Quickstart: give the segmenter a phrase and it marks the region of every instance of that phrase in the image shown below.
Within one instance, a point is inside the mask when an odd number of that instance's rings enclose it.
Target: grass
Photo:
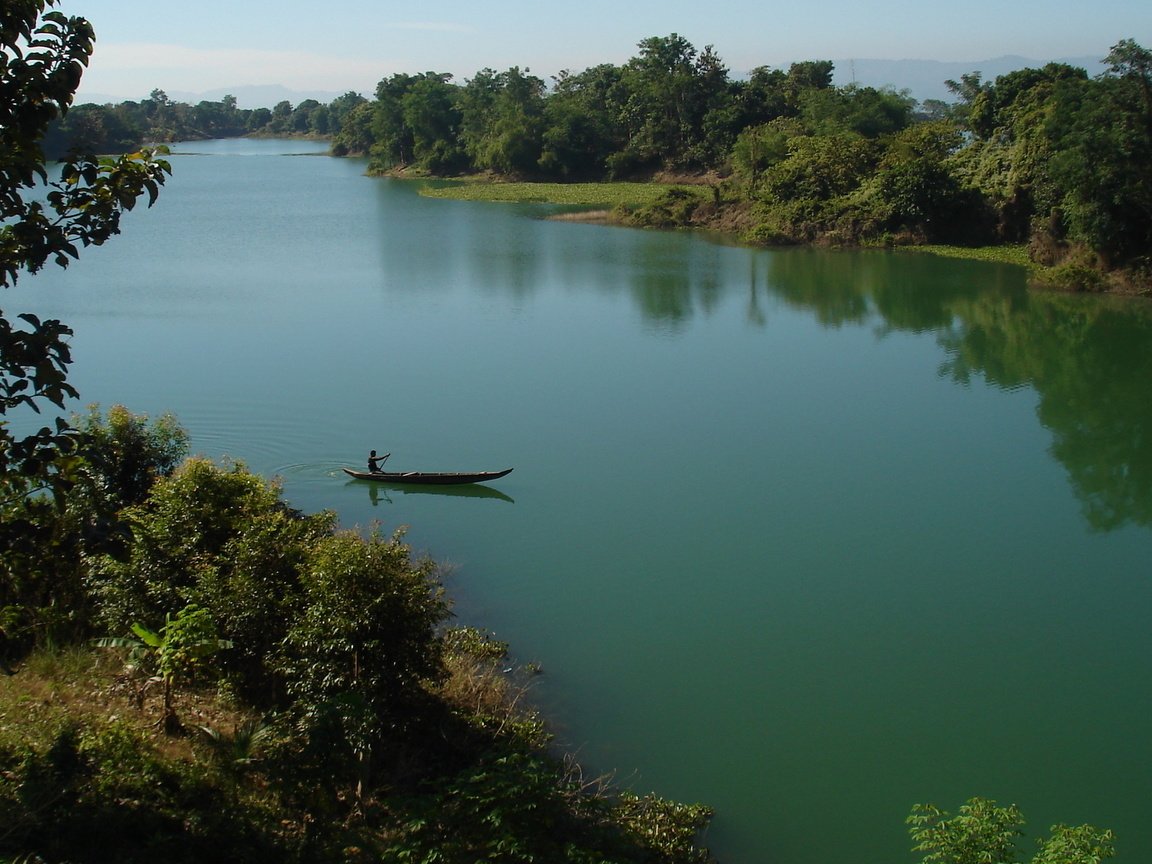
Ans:
[[[993,262],[1023,266],[1031,270],[1041,269],[1029,259],[1026,244],[1007,244],[994,246],[971,247],[944,245],[928,245],[904,247],[909,251],[926,252],[945,257]]]
[[[421,189],[421,194],[430,197],[458,200],[515,203],[543,203],[577,207],[608,209],[618,206],[633,207],[651,204],[672,188],[677,188],[676,184],[646,182],[564,183],[492,182],[484,179],[468,179],[443,185],[427,186]]]
[[[84,647],[70,647],[57,650],[42,649],[32,654],[14,674],[0,676],[0,749],[32,744],[43,746],[65,725],[78,724],[100,727],[119,721],[125,722],[166,748],[176,750],[181,758],[191,758],[188,739],[165,736],[159,731],[162,698],[160,687],[144,687],[145,679],[133,679],[126,674],[122,658],[115,651],[95,650]],[[189,726],[208,725],[218,728],[231,728],[250,718],[222,702],[214,690],[181,690],[176,701],[181,720]]]

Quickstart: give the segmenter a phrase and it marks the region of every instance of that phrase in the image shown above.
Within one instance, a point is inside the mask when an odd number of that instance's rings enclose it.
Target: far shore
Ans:
[[[552,220],[587,224],[640,225],[629,220],[628,213],[655,204],[671,189],[694,190],[704,199],[712,199],[715,178],[675,178],[681,182],[668,182],[663,178],[646,181],[622,181],[591,183],[570,183],[509,181],[486,175],[481,177],[434,178],[443,181],[420,191],[428,197],[489,202],[551,204],[574,208],[546,217]],[[1030,287],[1041,290],[1109,294],[1121,296],[1149,297],[1152,289],[1123,273],[1090,272],[1080,268],[1072,274],[1064,273],[1061,267],[1048,267],[1030,260],[1027,244],[1007,244],[973,247],[942,244],[895,244],[884,246],[873,247],[902,252],[917,252],[961,259],[1000,263],[1026,268]],[[722,234],[750,246],[741,236],[746,214],[725,218],[726,208],[719,208],[710,220],[679,227]],[[402,172],[391,176],[422,180]]]

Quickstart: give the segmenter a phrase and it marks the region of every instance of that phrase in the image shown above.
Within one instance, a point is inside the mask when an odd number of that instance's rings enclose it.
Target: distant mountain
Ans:
[[[1039,68],[1050,62],[1059,62],[1085,69],[1091,77],[1105,70],[1101,57],[1060,58],[1054,61],[1042,61],[1011,55],[979,61],[949,62],[926,60],[910,60],[847,59],[835,61],[834,84],[842,86],[855,82],[861,86],[882,87],[889,86],[899,91],[907,89],[916,100],[923,101],[929,99],[956,100],[944,84],[945,80],[959,80],[961,75],[979,71],[984,81],[993,81],[999,76],[1024,68]]]

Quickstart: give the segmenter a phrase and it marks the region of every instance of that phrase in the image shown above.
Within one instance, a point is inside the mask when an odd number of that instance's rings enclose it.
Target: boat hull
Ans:
[[[500,478],[511,472],[511,468],[500,471],[466,473],[456,472],[378,472],[360,471],[347,468],[342,468],[345,473],[357,479],[388,483],[430,485],[457,485],[483,482]]]

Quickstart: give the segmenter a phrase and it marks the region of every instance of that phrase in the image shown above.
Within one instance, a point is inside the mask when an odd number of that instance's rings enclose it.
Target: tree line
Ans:
[[[85,103],[72,106],[67,113],[55,119],[44,135],[43,146],[49,158],[61,158],[69,152],[120,153],[133,151],[143,144],[256,135],[305,135],[328,137],[338,132],[351,109],[368,100],[350,91],[326,104],[309,98],[295,105],[285,99],[271,108],[241,109],[233,95],[226,95],[219,101],[201,101],[194,105],[170,99],[163,90],[154,89],[146,99],[112,104]]]
[[[1106,71],[1093,79],[1082,69],[1057,62],[984,81],[978,71],[947,83],[956,101],[918,103],[905,92],[855,85],[833,86],[831,61],[797,62],[785,70],[760,67],[736,80],[711,46],[700,51],[674,33],[641,41],[638,54],[621,66],[606,64],[556,77],[551,87],[524,69],[484,70],[459,85],[447,73],[396,74],[380,82],[373,100],[354,107],[333,139],[333,152],[367,154],[378,171],[413,170],[445,175],[480,172],[547,180],[643,179],[658,174],[695,175],[712,183],[712,195],[688,204],[672,199],[651,215],[656,224],[708,223],[720,211],[736,212],[746,239],[764,243],[1027,243],[1033,259],[1043,265],[1063,264],[1066,276],[1082,286],[1105,288],[1103,272],[1114,271],[1147,291],[1152,243],[1152,53],[1128,38],[1117,43],[1105,59]]]

